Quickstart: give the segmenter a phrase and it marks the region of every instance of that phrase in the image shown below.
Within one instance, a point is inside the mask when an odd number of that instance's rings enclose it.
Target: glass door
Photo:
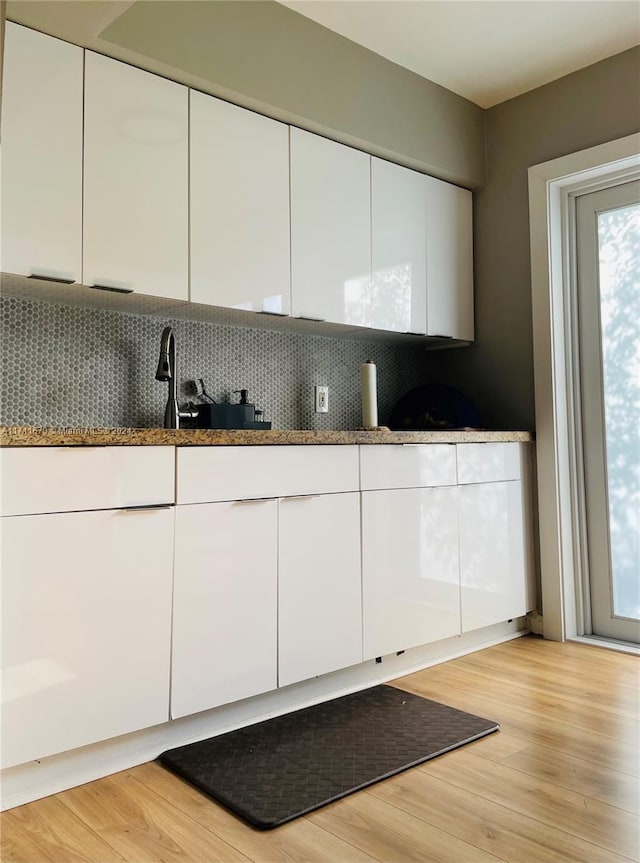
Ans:
[[[576,201],[578,329],[580,390],[584,463],[584,478],[588,575],[593,634],[631,642],[640,642],[640,181],[635,181],[578,197]]]

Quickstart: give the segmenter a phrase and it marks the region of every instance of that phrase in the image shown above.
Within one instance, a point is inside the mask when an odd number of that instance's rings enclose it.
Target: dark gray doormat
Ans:
[[[389,686],[381,685],[205,740],[167,751],[158,757],[165,766],[261,829],[275,827],[348,794],[498,730],[499,724]]]

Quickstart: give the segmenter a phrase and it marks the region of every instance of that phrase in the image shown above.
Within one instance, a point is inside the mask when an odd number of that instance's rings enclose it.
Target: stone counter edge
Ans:
[[[516,442],[531,442],[534,438],[533,433],[521,431],[426,431],[416,432],[275,430],[269,431],[227,430],[186,430],[110,428],[52,428],[12,426],[0,428],[0,447],[71,446],[119,446],[126,445],[173,446],[329,445],[378,444]]]

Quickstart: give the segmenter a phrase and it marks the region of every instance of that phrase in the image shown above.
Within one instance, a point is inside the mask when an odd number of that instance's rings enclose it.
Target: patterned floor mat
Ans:
[[[385,685],[380,685],[218,736],[167,751],[158,758],[162,764],[261,829],[274,827],[364,787],[498,730],[497,723]]]

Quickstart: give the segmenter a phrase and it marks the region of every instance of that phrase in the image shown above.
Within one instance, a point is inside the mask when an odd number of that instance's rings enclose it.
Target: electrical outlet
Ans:
[[[321,386],[315,385],[315,413],[328,413],[328,386]]]

